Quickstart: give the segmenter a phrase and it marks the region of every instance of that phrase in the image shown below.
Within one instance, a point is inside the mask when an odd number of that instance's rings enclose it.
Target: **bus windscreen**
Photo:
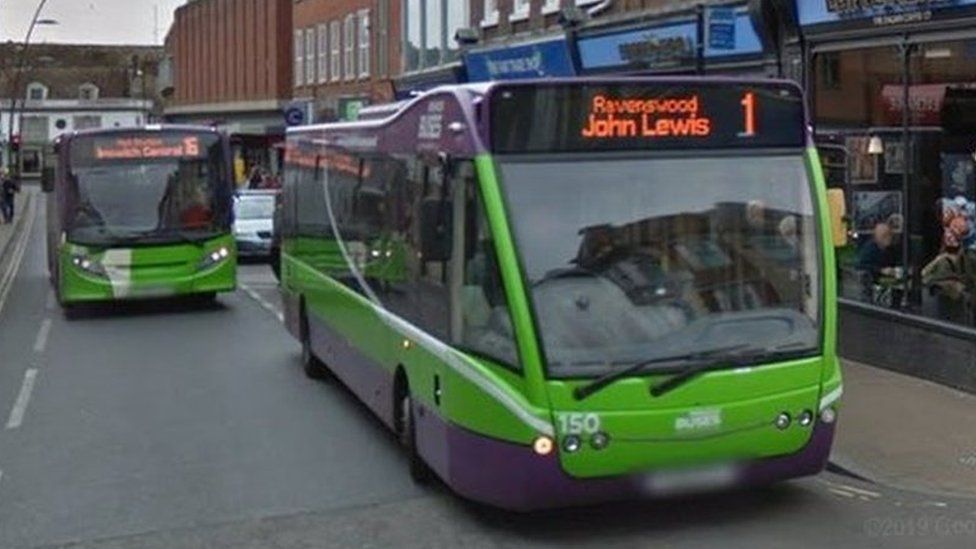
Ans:
[[[616,82],[606,83],[523,85],[516,84],[501,86],[493,91],[490,100],[490,115],[492,150],[501,154],[608,151],[802,147],[805,143],[805,110],[801,92],[795,86],[779,83],[749,84],[734,82],[693,84]]]

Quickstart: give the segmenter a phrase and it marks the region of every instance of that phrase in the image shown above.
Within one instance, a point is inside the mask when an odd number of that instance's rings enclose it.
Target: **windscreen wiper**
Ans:
[[[784,352],[799,347],[814,349],[804,342],[792,342],[771,348],[748,348],[742,352],[715,360],[706,360],[694,363],[671,377],[651,387],[650,391],[651,397],[659,397],[670,392],[705,372],[717,369],[745,366],[752,364],[760,358],[771,360],[784,358]]]
[[[588,384],[575,389],[573,393],[576,400],[582,400],[623,378],[634,375],[649,366],[671,362],[682,361],[694,361],[694,366],[698,366],[698,363],[719,354],[730,352],[749,347],[749,344],[736,344],[707,350],[654,358],[638,362],[620,370],[611,371]]]

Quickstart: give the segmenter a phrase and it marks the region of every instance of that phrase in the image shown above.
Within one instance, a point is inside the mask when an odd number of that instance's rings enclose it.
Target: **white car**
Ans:
[[[240,192],[235,198],[235,216],[234,231],[239,257],[246,258],[266,259],[270,258],[273,233],[273,220],[276,191],[253,191],[249,190]]]

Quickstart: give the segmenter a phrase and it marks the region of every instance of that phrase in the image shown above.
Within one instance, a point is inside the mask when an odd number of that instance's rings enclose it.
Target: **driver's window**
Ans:
[[[457,176],[466,179],[457,182],[458,188],[464,189],[464,211],[454,210],[464,216],[463,228],[455,231],[455,244],[464,249],[459,285],[455,286],[455,305],[452,335],[455,344],[464,349],[514,368],[521,369],[514,329],[495,250],[495,246],[475,179],[472,165],[464,176],[466,170],[460,169]]]

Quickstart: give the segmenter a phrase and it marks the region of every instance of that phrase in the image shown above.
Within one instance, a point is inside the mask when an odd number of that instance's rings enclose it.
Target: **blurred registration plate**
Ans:
[[[657,472],[647,477],[645,485],[650,492],[658,494],[665,494],[699,492],[719,490],[733,485],[738,478],[738,468],[730,463],[717,466]]]

